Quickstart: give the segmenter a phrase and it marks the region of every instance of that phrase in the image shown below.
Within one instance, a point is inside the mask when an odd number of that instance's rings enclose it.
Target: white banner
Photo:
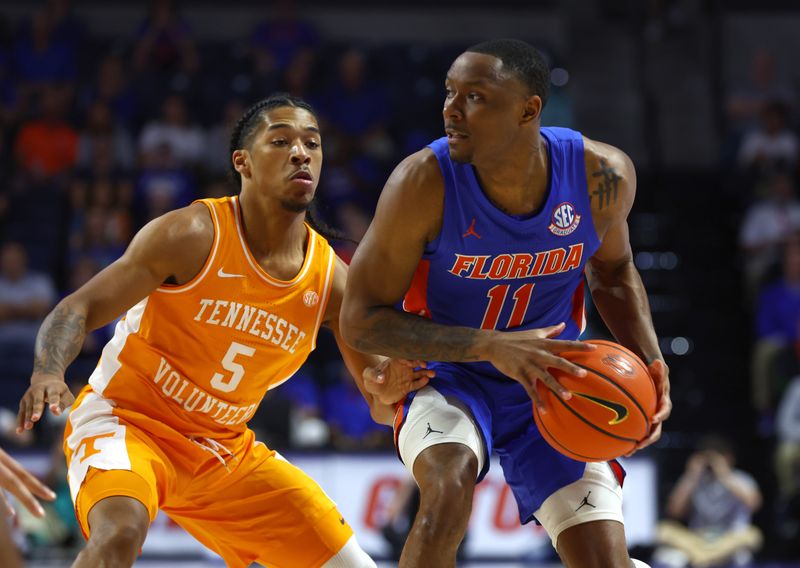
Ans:
[[[409,478],[404,466],[394,457],[387,455],[364,455],[321,454],[286,456],[290,461],[314,478],[335,502],[354,530],[362,547],[369,555],[385,557],[390,549],[379,531],[386,518],[386,509],[398,487]],[[489,474],[476,490],[469,527],[466,552],[469,557],[518,558],[525,556],[538,556],[537,552],[550,545],[549,538],[541,527],[532,522],[524,526],[520,525],[517,508],[513,495],[503,479],[499,461],[493,460]],[[652,543],[657,516],[655,464],[649,460],[637,458],[622,463],[628,473],[624,485],[624,514],[626,522],[626,533],[629,545]],[[172,555],[209,555],[208,551],[161,512],[150,530],[143,549],[143,554]],[[27,456],[20,461],[38,473],[47,463],[46,459]]]

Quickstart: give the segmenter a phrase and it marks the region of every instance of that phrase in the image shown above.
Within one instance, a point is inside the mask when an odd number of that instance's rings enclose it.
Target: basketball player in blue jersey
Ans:
[[[546,529],[567,568],[644,566],[628,557],[623,525],[621,485],[624,473],[617,462],[588,464],[567,458],[549,446],[534,426],[531,401],[546,411],[534,388],[540,380],[566,400],[571,396],[547,370],[553,367],[581,377],[585,372],[557,354],[564,351],[592,349],[576,340],[584,327],[583,292],[585,275],[598,311],[617,340],[646,360],[660,396],[650,435],[637,446],[641,449],[657,440],[671,408],[667,368],[660,353],[643,284],[633,263],[626,220],[635,196],[635,169],[624,152],[568,129],[540,127],[540,114],[548,96],[549,70],[538,51],[518,40],[492,40],[472,47],[456,59],[447,73],[443,114],[446,136],[404,160],[387,180],[373,221],[352,262],[341,317],[343,338],[361,351],[427,361],[437,374],[427,387],[407,397],[397,411],[394,430],[399,455],[420,486],[421,506],[399,562],[401,567],[452,567],[470,515],[474,485],[485,476],[492,451],[496,452],[517,502],[523,524],[535,519]]]

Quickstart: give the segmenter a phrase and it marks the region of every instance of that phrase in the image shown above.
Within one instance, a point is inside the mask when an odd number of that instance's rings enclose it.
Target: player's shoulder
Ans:
[[[206,240],[210,244],[214,237],[215,227],[209,208],[201,202],[196,202],[184,207],[168,212],[152,221],[160,236],[170,243],[177,244],[192,244],[196,247]]]
[[[591,139],[583,136],[584,150],[584,159],[589,196],[592,209],[594,215],[602,215],[619,213],[626,216],[632,206],[636,191],[636,172],[632,161],[628,155],[620,149],[612,145]]]
[[[391,176],[395,182],[410,190],[434,190],[438,189],[443,190],[444,182],[439,162],[433,150],[427,147],[408,156],[398,164]]]

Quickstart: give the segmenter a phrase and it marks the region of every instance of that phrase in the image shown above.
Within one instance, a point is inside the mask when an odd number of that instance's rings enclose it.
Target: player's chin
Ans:
[[[460,147],[454,148],[451,144],[448,149],[451,160],[458,163],[470,163],[472,160],[472,153],[470,149]]]
[[[285,209],[292,212],[298,213],[307,211],[310,207],[313,200],[313,193],[309,196],[304,196],[300,198],[288,198],[281,200],[281,206]]]

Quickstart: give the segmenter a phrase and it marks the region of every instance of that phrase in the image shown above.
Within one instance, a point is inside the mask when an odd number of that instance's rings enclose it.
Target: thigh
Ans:
[[[416,459],[428,448],[442,444],[460,444],[469,448],[477,456],[478,468],[478,480],[482,479],[488,470],[492,446],[491,429],[492,420],[490,410],[480,391],[471,384],[471,378],[458,372],[437,367],[437,375],[432,383],[408,397],[398,412],[395,428],[395,441],[399,457],[413,476]]]
[[[229,468],[221,466],[207,470],[201,475],[178,480],[184,490],[170,497],[163,507],[164,512],[204,544],[222,556],[229,566],[249,566],[253,561],[275,568],[295,567],[310,568],[321,566],[341,549],[353,533],[333,502],[313,479],[261,443],[255,441],[251,431],[246,431],[243,441],[237,442],[241,449],[233,452],[236,460],[228,461]]]
[[[88,517],[91,510],[101,500],[114,496],[130,497],[143,504],[152,522],[157,513],[160,500],[169,482],[170,467],[165,455],[147,433],[114,415],[112,404],[105,398],[87,389],[81,394],[72,409],[65,433],[65,450],[68,468],[68,479],[78,521],[84,536],[88,538],[90,530]]]

